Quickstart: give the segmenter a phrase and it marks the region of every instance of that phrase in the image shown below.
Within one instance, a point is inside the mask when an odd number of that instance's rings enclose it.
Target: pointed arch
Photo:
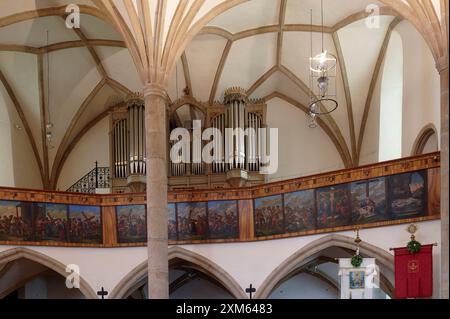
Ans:
[[[437,130],[434,124],[430,123],[424,127],[417,136],[413,145],[411,154],[412,156],[416,155],[420,155],[423,154],[424,149],[426,145],[430,138],[431,138],[434,134],[437,138],[438,136]]]
[[[288,275],[294,271],[298,265],[312,256],[330,247],[335,247],[353,250],[355,245],[354,238],[342,235],[332,234],[320,238],[304,246],[289,257],[273,270],[269,276],[264,281],[256,293],[255,298],[258,299],[263,299],[268,298],[277,285]],[[386,251],[376,246],[361,241],[360,247],[360,251],[362,255],[368,256],[376,258],[377,263],[385,267],[389,272],[393,273],[394,269],[394,257]],[[381,271],[384,276],[386,274]]]
[[[0,253],[0,264],[5,264],[19,259],[24,258],[42,265],[54,271],[64,277],[65,277],[69,274],[66,271],[66,265],[65,265],[53,258],[41,253],[27,248],[21,247],[17,247],[1,252]],[[88,299],[98,299],[97,295],[90,285],[80,275],[80,286],[79,291]]]
[[[231,295],[237,299],[247,299],[247,296],[241,287],[234,278],[229,275],[225,270],[215,263],[207,258],[189,250],[187,250],[178,246],[169,248],[169,266],[174,264],[178,259],[195,265],[203,272],[218,281]],[[112,299],[122,299],[129,295],[140,286],[145,284],[147,280],[148,262],[145,261],[136,267],[121,280],[112,291],[109,298]]]
[[[185,96],[175,101],[169,106],[170,112],[171,114],[175,113],[178,109],[187,104],[188,104],[197,109],[206,116],[207,112],[207,106],[206,104],[199,101],[192,96],[188,95],[190,96]]]

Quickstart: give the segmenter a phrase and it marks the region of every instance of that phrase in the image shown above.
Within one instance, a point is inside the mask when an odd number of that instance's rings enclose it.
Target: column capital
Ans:
[[[447,54],[444,56],[439,57],[437,63],[436,62],[436,67],[439,73],[440,74],[445,71],[449,69],[449,55]]]
[[[155,83],[147,83],[144,87],[143,94],[144,92],[144,97],[153,96],[157,96],[162,97],[162,98],[167,100],[168,98],[168,94],[165,87],[162,85]]]

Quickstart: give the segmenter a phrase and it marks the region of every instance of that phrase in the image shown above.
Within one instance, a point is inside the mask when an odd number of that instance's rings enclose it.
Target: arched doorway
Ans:
[[[334,258],[348,258],[353,255],[355,246],[353,238],[341,235],[334,234],[323,237],[308,244],[300,249],[275,268],[262,284],[258,290],[255,297],[259,299],[274,298],[279,298],[284,294],[284,298],[300,298],[304,295],[298,292],[290,292],[290,296],[286,296],[286,290],[292,284],[292,280],[305,283],[314,284],[309,276],[316,278],[315,284],[320,281],[321,287],[316,292],[316,298],[322,298],[336,296],[336,291],[339,287],[339,281],[337,275],[337,260]],[[394,261],[392,255],[380,248],[364,242],[360,244],[360,251],[363,256],[375,258],[380,269],[381,274],[380,279],[380,289],[391,298],[394,294],[394,289],[392,284],[394,276]],[[306,298],[315,298],[310,295]]]
[[[10,297],[8,298],[41,299],[57,299],[61,298],[70,299],[84,298],[89,299],[97,299],[95,292],[84,279],[80,277],[80,289],[68,289],[65,284],[67,274],[66,270],[66,266],[50,257],[35,251],[25,248],[20,247],[11,249],[0,253],[0,298]]]
[[[231,298],[244,299],[248,297],[237,282],[224,270],[219,266],[206,258],[191,251],[178,247],[171,247],[169,251],[170,286],[169,290],[172,298],[178,299],[187,298],[193,299],[198,298]],[[122,279],[118,285],[113,290],[110,295],[110,299],[143,298],[147,298],[147,260],[138,266]]]

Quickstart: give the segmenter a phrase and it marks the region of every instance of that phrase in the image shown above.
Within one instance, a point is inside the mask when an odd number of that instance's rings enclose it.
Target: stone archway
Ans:
[[[280,282],[288,275],[293,272],[298,265],[312,256],[330,247],[336,247],[350,249],[354,249],[355,245],[354,238],[341,235],[333,234],[325,236],[306,245],[289,257],[273,270],[265,280],[257,291],[255,297],[257,299],[263,299],[268,298],[279,282]],[[394,272],[394,256],[380,248],[370,244],[363,242],[360,245],[360,251],[362,255],[364,255],[376,258],[377,262],[385,267],[390,272]]]
[[[60,262],[46,255],[36,251],[27,248],[20,247],[14,248],[1,252],[0,253],[0,264],[4,264],[23,258],[40,264],[54,271],[64,277],[65,277],[69,274],[66,271],[66,266]],[[80,286],[79,291],[88,299],[98,299],[97,295],[88,283],[80,276]]]
[[[177,246],[169,248],[169,264],[177,259],[185,261],[195,265],[216,280],[236,299],[246,299],[247,296],[235,279],[230,276],[225,270],[215,263],[204,257],[196,253]],[[126,297],[147,281],[148,263],[149,262],[145,261],[136,267],[121,280],[112,291],[109,297],[111,299],[121,299]]]
[[[411,154],[412,156],[416,155],[420,155],[423,154],[424,149],[426,145],[429,140],[433,135],[438,136],[437,131],[437,130],[434,124],[430,123],[423,128],[418,135],[413,145]]]

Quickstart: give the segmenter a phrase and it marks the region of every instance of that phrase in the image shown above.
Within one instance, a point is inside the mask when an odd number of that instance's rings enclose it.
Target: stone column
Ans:
[[[449,194],[449,113],[449,70],[448,55],[442,58],[441,62],[436,65],[440,74],[441,84],[441,169],[440,167],[441,173],[441,276],[440,280],[441,284],[441,299],[449,299]]]
[[[166,114],[167,92],[161,87],[151,83],[144,88],[145,110],[146,140],[147,168],[146,186],[147,198],[147,220],[148,242],[148,290],[149,299],[169,299],[168,243],[167,196],[168,181],[167,172],[167,147],[166,124]]]

